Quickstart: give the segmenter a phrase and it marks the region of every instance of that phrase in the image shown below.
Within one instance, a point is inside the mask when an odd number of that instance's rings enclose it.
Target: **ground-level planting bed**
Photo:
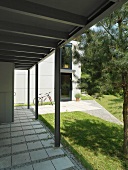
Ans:
[[[64,112],[66,113],[61,113],[61,133],[62,143],[71,150],[74,154],[82,163],[87,169],[92,170],[121,170],[125,169],[123,159],[122,153],[123,135],[123,126],[114,124],[95,117],[82,112]],[[39,118],[41,120],[53,131],[54,129],[54,114],[46,114],[44,115],[40,115]]]

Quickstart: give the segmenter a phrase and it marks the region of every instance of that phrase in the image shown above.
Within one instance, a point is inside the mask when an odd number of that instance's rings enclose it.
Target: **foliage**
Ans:
[[[127,72],[128,68],[128,64],[127,60],[128,56],[128,23],[127,25],[128,17],[127,19],[128,13],[128,3],[126,3],[121,9],[112,13],[111,15],[100,22],[92,29],[87,30],[84,34],[79,37],[80,42],[78,48],[80,50],[75,49],[74,55],[75,63],[81,62],[82,74],[81,78],[81,82],[79,85],[81,89],[85,89],[86,90],[88,94],[92,95],[96,93],[102,94],[109,94],[122,93],[121,87],[122,83],[122,73]]]
[[[103,169],[110,170],[124,170],[125,168],[122,155],[123,130],[122,126],[111,123],[108,122],[92,116],[82,112],[64,112],[66,113],[61,113],[61,135],[63,144],[67,144],[66,145],[75,155],[82,163],[85,167],[86,168],[90,170],[99,170]],[[47,114],[45,115],[40,115],[40,119],[44,121],[53,131],[54,123],[54,114]]]
[[[76,93],[75,96],[75,98],[80,98],[81,96],[81,94],[80,93]]]
[[[114,12],[104,19],[97,24],[93,30],[92,29],[85,31],[85,34],[81,36],[81,40],[79,46],[79,50],[83,51],[82,52],[82,56],[77,49],[74,53],[75,62],[81,62],[82,66],[82,72],[83,74],[81,80],[80,87],[85,89],[88,93],[88,94],[93,95],[98,93],[100,94],[116,94],[118,93],[123,95],[123,110],[124,132],[124,142],[123,146],[124,150],[124,155],[128,161],[128,2],[122,6],[122,8]]]
[[[68,46],[63,47],[61,53],[61,57],[62,55],[61,60],[62,68],[70,68],[71,58],[71,53],[72,55],[71,50],[71,45],[66,45]]]

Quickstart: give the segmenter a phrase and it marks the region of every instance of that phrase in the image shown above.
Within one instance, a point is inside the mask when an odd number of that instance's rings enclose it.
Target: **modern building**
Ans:
[[[60,95],[60,86],[61,76],[63,81],[62,84],[64,88],[63,82],[65,82],[70,79],[70,78],[74,69],[72,65],[72,70],[68,69],[66,65],[62,68],[60,68],[60,53],[62,48],[72,40],[83,33],[86,30],[111,13],[115,10],[122,6],[128,0],[92,0],[88,1],[82,0],[77,1],[69,0],[71,1],[49,0],[0,0],[0,123],[14,122],[14,70],[27,70],[27,81],[28,86],[26,90],[28,109],[30,108],[30,96],[32,88],[36,87],[35,88],[35,94],[36,98],[35,107],[35,119],[38,119],[38,97],[39,91],[38,87],[41,83],[38,80],[38,66],[44,57],[44,59],[48,57],[55,51],[55,79],[54,83],[55,93],[55,146],[58,147],[60,146],[60,96],[66,99],[66,98],[70,98],[71,94],[66,93],[66,97],[63,90]],[[34,75],[35,73],[35,78],[31,79],[30,71]],[[50,83],[47,83],[47,89],[51,88]],[[19,92],[22,98],[22,94],[18,91],[16,95],[17,97]],[[47,68],[47,76],[49,70],[51,70]],[[35,66],[35,70],[31,68]],[[46,71],[42,74],[46,75]],[[42,83],[46,81],[42,79]],[[22,76],[20,80],[24,79]],[[22,89],[22,86],[19,87]],[[66,68],[68,71],[67,73]],[[48,75],[47,80],[48,82]],[[30,89],[31,84],[31,91]]]
[[[81,77],[81,68],[80,64],[74,64],[73,55],[72,50],[73,52],[74,45],[78,45],[76,41],[73,41],[61,49],[61,60],[60,64],[61,70],[61,78],[60,82],[61,86],[60,85],[61,97],[61,101],[68,101],[75,100],[75,94],[82,92],[78,88],[77,80]],[[55,53],[52,53],[52,54],[41,62],[39,64],[39,80],[38,93],[44,95],[49,92],[52,99],[54,101],[55,78]],[[15,70],[14,93],[15,91],[14,99],[14,103],[27,103],[27,86],[28,88],[27,81],[27,71],[23,70]],[[35,98],[35,67],[33,67],[30,71],[30,103],[32,103],[34,98]],[[48,102],[48,97],[47,100]]]

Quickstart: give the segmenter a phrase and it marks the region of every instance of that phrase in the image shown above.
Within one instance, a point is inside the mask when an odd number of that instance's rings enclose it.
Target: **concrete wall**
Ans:
[[[14,87],[16,87],[16,89],[14,89],[15,94],[14,98],[14,102],[15,104],[17,100],[19,104],[20,103],[25,103],[23,102],[27,100],[27,71],[21,70],[16,70],[15,72],[15,76]]]
[[[50,92],[52,93],[50,94],[53,100],[54,100],[54,54],[53,54],[47,58],[43,61],[39,63],[38,68],[39,72],[38,81],[39,79],[38,86],[38,92],[40,95],[40,93],[44,94]],[[15,70],[15,80],[14,91],[16,92],[16,96],[14,98],[14,103],[27,103],[27,77],[28,79],[27,71],[19,70]],[[34,98],[35,98],[35,68],[34,66],[31,70],[30,68],[30,103],[32,103]]]
[[[81,93],[81,91],[78,87],[78,85],[77,81],[81,76],[81,64],[76,65],[72,64],[72,71],[73,69],[72,78],[72,90],[73,88],[72,93],[72,100],[75,100],[75,94],[77,93]]]
[[[50,92],[51,92],[51,96],[53,101],[54,101],[54,77],[55,79],[54,72],[54,67],[55,57],[55,53],[53,53],[53,54],[41,62],[40,62],[38,67],[39,71],[39,82],[38,91],[39,95],[40,93],[44,94]],[[15,90],[16,94],[15,99],[15,103],[27,103],[27,71],[17,71],[16,69],[15,74]],[[72,86],[72,100],[75,100],[75,94],[82,92],[78,89],[77,85],[78,86],[76,82],[76,75],[78,79],[79,78],[81,77],[81,66],[79,65],[74,65],[73,61],[72,64],[72,70],[75,70],[75,76],[73,71],[72,76],[72,81],[73,79]],[[35,98],[35,67],[33,67],[30,71],[30,103],[32,103],[34,98]]]
[[[13,63],[1,62],[0,63],[0,123],[3,123],[12,122],[14,117],[14,65]]]

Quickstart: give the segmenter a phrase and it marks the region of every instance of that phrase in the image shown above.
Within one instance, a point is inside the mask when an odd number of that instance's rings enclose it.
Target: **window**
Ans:
[[[61,68],[64,69],[72,69],[72,44],[70,44],[66,45],[66,46],[62,48],[61,53]]]
[[[61,99],[62,101],[66,100],[70,101],[68,100],[71,100],[72,95],[71,97],[72,91],[72,80],[71,82],[72,78],[72,74],[68,73],[61,73]]]

